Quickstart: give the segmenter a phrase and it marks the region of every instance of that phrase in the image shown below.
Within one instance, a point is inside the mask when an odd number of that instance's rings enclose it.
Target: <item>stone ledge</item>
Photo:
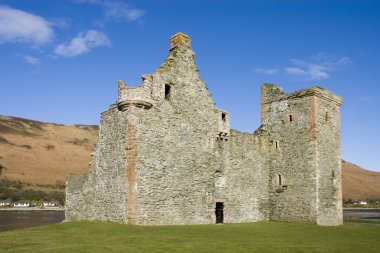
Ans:
[[[125,111],[126,109],[132,105],[133,105],[139,108],[148,109],[152,107],[152,103],[146,101],[138,100],[126,100],[118,102],[118,109],[122,111]]]

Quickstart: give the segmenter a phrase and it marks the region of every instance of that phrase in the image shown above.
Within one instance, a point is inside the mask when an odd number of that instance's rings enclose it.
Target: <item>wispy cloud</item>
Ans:
[[[26,12],[6,6],[0,6],[0,43],[18,42],[31,44],[34,45],[41,45],[50,42],[54,35],[53,29],[51,28],[51,24],[43,18],[39,16]]]
[[[55,48],[54,52],[58,55],[67,57],[71,57],[86,53],[92,50],[93,48],[103,46],[109,46],[111,43],[107,35],[101,32],[93,30],[88,30],[90,31],[83,32],[79,34],[68,43],[64,43],[60,44]]]
[[[15,54],[15,56],[21,59],[25,62],[32,65],[37,65],[41,63],[41,62],[38,58],[30,56],[31,55],[19,54]]]
[[[284,68],[285,72],[291,76],[296,79],[305,80],[319,80],[326,79],[330,77],[332,72],[339,70],[344,66],[353,62],[347,57],[339,57],[322,53],[312,57],[312,62],[308,62],[298,59],[291,59],[292,66],[287,66],[289,67]]]
[[[369,96],[358,96],[356,100],[361,103],[369,103],[378,102],[380,99],[379,97]]]
[[[279,69],[275,68],[267,68],[269,69],[261,68],[255,68],[254,71],[259,74],[268,75],[274,75],[278,73],[279,71]]]
[[[131,21],[140,21],[140,20],[145,13],[145,11],[135,8],[133,8],[128,5],[122,1],[116,1],[96,0],[78,0],[75,2],[82,3],[86,3],[99,5],[103,7],[104,8],[104,12],[106,19],[116,21],[120,21],[124,20]]]
[[[345,56],[343,57],[338,57],[334,55],[330,55],[325,53],[319,53],[321,54],[314,55],[311,59],[311,61],[306,61],[298,59],[290,59],[291,65],[281,68],[255,68],[255,72],[259,74],[266,75],[273,75],[281,73],[285,73],[295,80],[307,81],[312,80],[321,80],[329,78],[333,72],[338,71],[344,68],[344,67],[352,62],[350,58]]]
[[[23,58],[25,61],[26,62],[33,65],[36,65],[41,63],[40,60],[34,57],[27,55],[26,54]]]
[[[105,5],[105,13],[107,18],[110,19],[118,21],[125,19],[129,21],[136,21],[140,19],[145,13],[144,11],[137,9],[129,7],[129,6],[122,2],[106,2]]]

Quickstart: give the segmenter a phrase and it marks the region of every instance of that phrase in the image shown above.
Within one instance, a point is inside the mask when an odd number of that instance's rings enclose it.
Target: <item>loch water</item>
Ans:
[[[0,232],[5,231],[18,229],[22,228],[33,227],[51,224],[58,223],[63,221],[65,217],[64,211],[48,210],[11,210],[9,211],[0,211]]]
[[[62,222],[65,218],[64,211],[48,210],[10,210],[8,211],[0,211],[0,232],[5,231],[13,230],[22,228],[33,227],[51,224],[58,223]],[[344,209],[344,217],[351,217],[372,220],[380,220],[380,209],[357,209]]]

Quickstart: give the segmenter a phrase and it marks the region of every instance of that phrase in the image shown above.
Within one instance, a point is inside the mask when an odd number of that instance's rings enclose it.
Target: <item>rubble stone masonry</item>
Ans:
[[[229,128],[229,112],[217,108],[196,66],[189,36],[179,33],[171,38],[169,56],[154,74],[143,75],[143,84],[138,87],[128,87],[120,80],[118,102],[101,115],[99,139],[93,155],[89,173],[85,175],[69,176],[67,183],[66,206],[66,220],[106,220],[128,224],[151,225],[184,224],[213,224],[218,220],[227,223],[251,222],[263,220],[273,220],[310,223],[325,225],[342,225],[340,151],[340,113],[341,98],[322,88],[314,87],[289,94],[284,93],[280,87],[272,84],[263,84],[261,91],[261,110],[262,126],[253,133],[242,133]]]

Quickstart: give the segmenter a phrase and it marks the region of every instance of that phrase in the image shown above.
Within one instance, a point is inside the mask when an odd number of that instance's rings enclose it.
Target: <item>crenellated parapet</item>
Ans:
[[[125,82],[123,81],[118,81],[118,108],[123,111],[125,110],[132,105],[137,107],[139,108],[148,109],[152,107],[152,100],[151,93],[148,88],[144,85],[137,87],[126,87]]]

